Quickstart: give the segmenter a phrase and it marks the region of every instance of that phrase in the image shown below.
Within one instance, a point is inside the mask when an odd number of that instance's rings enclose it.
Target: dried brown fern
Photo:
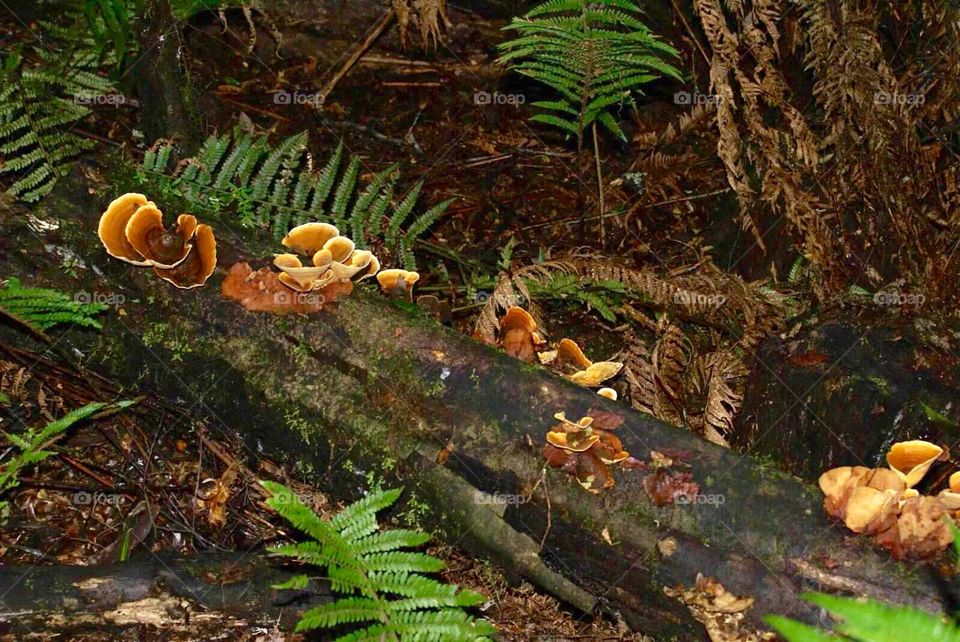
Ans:
[[[954,310],[959,300],[960,258],[955,251],[960,219],[960,197],[957,190],[960,156],[955,130],[960,107],[960,5],[942,0],[922,0],[906,5],[845,0],[800,0],[791,6],[769,0],[691,0],[711,50],[710,84],[716,97],[717,154],[724,164],[728,181],[740,200],[742,223],[763,250],[766,233],[784,216],[797,247],[824,278],[812,282],[821,300],[844,293],[852,284],[875,288],[905,278],[912,292],[923,292],[928,302],[941,304],[933,311]]]
[[[729,351],[719,350],[698,354],[677,325],[666,323],[649,356],[635,347],[636,341],[622,355],[632,406],[671,424],[687,427],[713,443],[728,447],[726,436],[733,430],[733,422],[742,404],[744,387],[748,371],[742,362]]]
[[[0,359],[0,394],[7,399],[9,403],[20,406],[21,414],[30,417],[38,416],[49,422],[53,421],[67,412],[66,405],[62,396],[53,388],[41,380],[33,376],[31,369],[18,363]]]

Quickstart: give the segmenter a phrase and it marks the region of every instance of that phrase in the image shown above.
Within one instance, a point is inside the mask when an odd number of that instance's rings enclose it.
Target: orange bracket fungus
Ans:
[[[537,323],[527,311],[517,306],[513,306],[507,310],[506,314],[500,318],[498,340],[498,345],[509,355],[526,362],[531,362],[535,357],[538,349],[543,346],[544,342],[537,330]]]
[[[932,465],[944,452],[943,448],[934,444],[920,440],[894,443],[886,457],[888,465],[904,482],[907,488],[915,486],[926,474]]]
[[[352,290],[353,282],[334,282],[321,289],[310,292],[303,292],[292,290],[280,280],[281,275],[266,268],[253,271],[247,263],[238,263],[231,268],[222,284],[223,297],[236,301],[248,310],[276,314],[300,314],[316,312],[322,310],[325,304],[336,301],[340,296],[348,295]]]
[[[621,441],[609,430],[599,426],[593,417],[586,416],[575,422],[568,420],[562,411],[554,416],[559,422],[547,432],[543,454],[547,464],[554,468],[561,468],[576,478],[579,484],[588,491],[596,493],[615,484],[608,467],[622,462],[630,456],[623,448]]]
[[[297,292],[309,292],[319,290],[332,284],[349,282],[356,276],[360,280],[376,275],[380,268],[379,260],[369,251],[356,249],[353,241],[347,237],[341,236],[338,229],[332,225],[320,222],[309,222],[291,229],[282,241],[283,245],[293,251],[310,257],[310,265],[304,265],[298,254],[284,253],[275,255],[274,264],[280,271],[279,279],[282,284]]]
[[[413,288],[415,284],[419,279],[419,273],[400,269],[388,269],[380,272],[377,276],[378,283],[383,291],[390,296],[399,298],[402,297],[411,302],[413,301]]]
[[[927,557],[937,554],[952,542],[953,536],[944,518],[950,511],[960,508],[960,473],[951,474],[949,489],[944,490],[937,496],[923,496],[914,488],[924,477],[934,463],[944,455],[944,448],[925,441],[915,440],[893,444],[886,457],[889,467],[873,469],[861,466],[847,466],[831,469],[820,476],[819,485],[825,497],[824,508],[831,517],[841,520],[852,532],[871,536],[876,543],[890,550],[897,559],[908,556]]]
[[[142,194],[128,193],[113,200],[101,217],[98,226],[98,235],[109,255],[137,266],[152,267],[156,275],[183,290],[203,286],[212,274],[217,264],[216,242],[211,226],[198,223],[197,218],[189,214],[178,215],[175,229],[169,230],[163,225],[163,214],[159,208]]]

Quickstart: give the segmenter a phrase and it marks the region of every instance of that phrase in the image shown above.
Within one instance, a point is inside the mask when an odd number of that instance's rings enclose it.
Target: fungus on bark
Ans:
[[[349,295],[353,287],[353,283],[335,281],[320,289],[308,292],[293,290],[281,281],[284,275],[265,268],[255,271],[246,263],[238,263],[232,267],[223,282],[222,289],[224,297],[233,300],[249,310],[281,315],[311,313],[322,310],[326,304],[337,301],[339,297]]]
[[[627,459],[629,455],[623,448],[620,440],[609,430],[599,427],[591,416],[585,416],[575,422],[568,420],[562,411],[554,416],[560,422],[547,431],[543,454],[546,464],[553,468],[561,468],[576,479],[579,484],[588,491],[596,493],[616,484],[609,470],[609,466],[617,464]]]
[[[310,258],[312,265],[304,265],[298,254],[284,253],[275,255],[274,264],[281,272],[278,280],[289,288],[298,292],[308,292],[325,288],[331,284],[348,282],[360,273],[360,280],[374,275],[379,271],[380,263],[369,250],[357,250],[353,240],[341,235],[335,226],[319,222],[310,222],[298,226],[289,231],[281,242],[287,248]]]
[[[824,494],[824,508],[831,517],[842,520],[851,531],[870,536],[874,542],[890,550],[896,559],[909,556],[928,557],[944,549],[954,538],[943,517],[960,506],[960,474],[951,475],[950,487],[935,497],[922,495],[913,487],[920,482],[935,461],[943,455],[943,448],[928,442],[915,440],[895,443],[887,454],[888,468],[871,469],[861,466],[833,468],[820,476],[819,485]]]
[[[174,230],[164,227],[162,211],[142,194],[128,193],[113,200],[101,216],[98,227],[98,236],[109,254],[126,262],[143,267],[152,267],[156,275],[182,289],[188,289],[204,285],[215,269],[217,260],[215,236],[210,226],[199,224],[195,216],[188,214],[179,214]]]

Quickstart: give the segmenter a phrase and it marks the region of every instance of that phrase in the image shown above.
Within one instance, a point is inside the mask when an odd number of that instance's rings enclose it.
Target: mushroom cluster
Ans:
[[[537,360],[543,365],[555,365],[565,377],[584,387],[597,388],[620,372],[623,366],[622,362],[608,361],[594,362],[589,359],[575,341],[565,338],[560,341],[554,350],[542,350],[547,345],[538,330],[538,325],[528,311],[513,305],[500,319],[496,345],[511,356],[526,362]],[[612,388],[605,387],[598,389],[598,394],[614,401],[618,399],[618,393]]]
[[[143,194],[127,193],[113,200],[100,218],[98,229],[99,238],[110,255],[133,265],[152,268],[156,275],[183,290],[202,286],[212,274],[217,264],[216,241],[210,225],[198,224],[197,218],[189,214],[179,214],[175,229],[167,229],[163,223],[163,215],[160,209]]]
[[[593,493],[598,493],[603,489],[612,487],[615,483],[608,467],[624,461],[631,455],[623,449],[621,440],[612,432],[615,422],[607,423],[588,416],[583,417],[576,422],[568,420],[562,411],[554,416],[559,422],[547,432],[543,455],[549,466],[563,469],[576,478],[580,486]]]
[[[337,228],[327,223],[309,222],[291,229],[281,242],[284,246],[296,253],[284,253],[275,255],[274,264],[281,272],[278,279],[287,287],[298,292],[308,292],[321,289],[331,284],[351,281],[356,276],[361,280],[376,275],[380,268],[379,260],[369,251],[355,249],[355,243],[349,238],[341,235]],[[310,257],[311,265],[304,265],[298,254]]]
[[[960,509],[960,474],[954,473],[950,478],[949,489],[943,491],[937,496],[923,496],[914,488],[924,477],[931,467],[945,452],[940,446],[920,440],[895,443],[885,456],[889,467],[873,469],[861,466],[847,466],[835,468],[823,473],[819,479],[819,485],[825,496],[824,508],[831,517],[842,520],[852,532],[871,536],[876,543],[889,549],[897,559],[908,556],[927,557],[936,554],[953,541],[952,532],[943,518],[951,511]]]

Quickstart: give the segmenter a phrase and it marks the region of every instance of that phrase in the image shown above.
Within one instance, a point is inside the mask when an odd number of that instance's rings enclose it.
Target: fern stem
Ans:
[[[599,236],[601,250],[603,249],[605,237],[604,230],[604,219],[606,215],[601,163],[600,164],[599,148],[596,121],[592,122],[592,133],[594,149],[594,156],[596,171],[599,202]]]

